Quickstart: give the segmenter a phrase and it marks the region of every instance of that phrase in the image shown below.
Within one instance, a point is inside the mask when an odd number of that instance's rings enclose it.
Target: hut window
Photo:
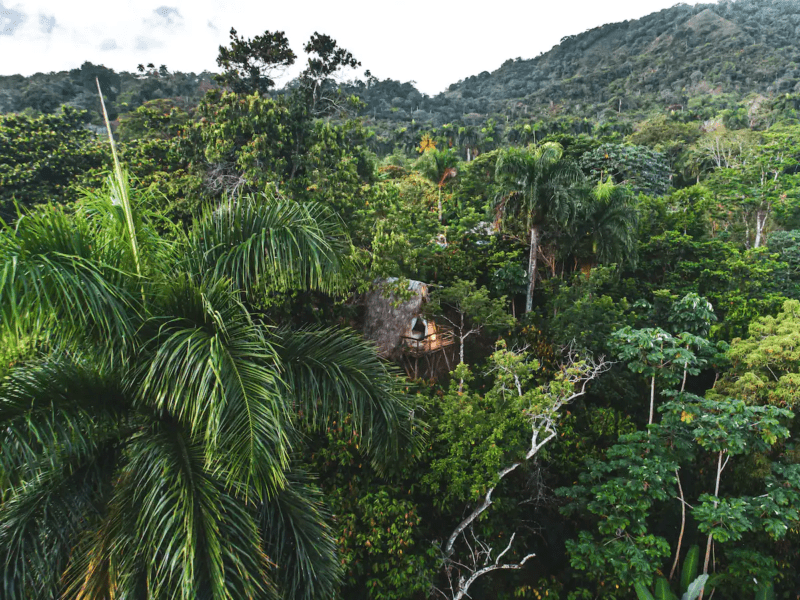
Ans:
[[[411,337],[420,340],[426,336],[427,330],[427,324],[424,319],[418,317],[412,318]]]

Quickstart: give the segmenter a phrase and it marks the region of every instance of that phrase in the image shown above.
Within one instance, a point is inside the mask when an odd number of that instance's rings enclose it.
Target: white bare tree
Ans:
[[[435,588],[436,592],[449,600],[461,600],[466,597],[471,586],[481,577],[493,571],[521,569],[536,554],[526,553],[518,562],[503,562],[503,558],[511,550],[517,532],[512,534],[504,548],[495,555],[492,546],[477,537],[472,525],[493,503],[493,494],[500,482],[524,463],[535,457],[543,447],[557,436],[557,425],[560,408],[586,393],[588,384],[610,368],[612,364],[604,358],[580,357],[571,347],[564,350],[565,360],[554,380],[533,390],[526,390],[517,373],[508,365],[498,364],[496,369],[505,372],[506,377],[498,377],[498,381],[509,382],[504,392],[517,395],[521,398],[530,395],[530,407],[525,413],[531,428],[530,446],[523,460],[512,462],[498,472],[495,485],[489,488],[481,502],[454,529],[441,550],[441,566],[447,578],[448,589]],[[456,557],[456,545],[463,546],[462,557]]]

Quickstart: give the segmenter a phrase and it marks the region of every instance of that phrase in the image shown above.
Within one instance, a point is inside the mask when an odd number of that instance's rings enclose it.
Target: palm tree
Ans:
[[[0,560],[3,566],[2,598],[143,599],[329,598],[340,576],[334,541],[317,488],[295,464],[301,426],[322,428],[335,415],[347,412],[364,437],[364,449],[376,466],[385,465],[401,444],[415,443],[397,378],[356,333],[337,328],[293,330],[268,324],[270,316],[252,308],[266,295],[294,290],[341,293],[354,265],[345,256],[350,245],[342,222],[323,206],[267,196],[237,198],[205,211],[187,234],[163,222],[130,193],[127,177],[119,165],[103,193],[88,193],[72,214],[57,207],[41,207],[0,230],[0,345],[19,352],[0,388]]]
[[[442,189],[448,180],[457,176],[458,172],[456,166],[458,162],[458,158],[452,150],[440,150],[434,149],[426,150],[419,161],[419,167],[422,174],[430,181],[438,186],[438,213],[440,224],[443,219],[442,194]]]
[[[583,176],[576,164],[563,158],[563,150],[559,143],[549,142],[536,146],[530,146],[526,149],[510,148],[501,153],[497,161],[495,177],[503,190],[497,208],[498,218],[508,226],[513,219],[524,219],[525,229],[530,234],[528,275],[529,280],[526,302],[526,313],[531,310],[537,270],[537,261],[542,230],[550,221],[565,224],[573,217],[577,206],[578,194],[577,184],[583,180]]]
[[[474,126],[466,125],[459,127],[457,133],[457,145],[466,150],[466,162],[470,162],[477,156],[476,147],[479,140],[479,136],[478,132]]]
[[[636,231],[638,220],[633,193],[630,186],[615,185],[610,177],[605,182],[601,181],[587,194],[582,198],[575,217],[566,235],[569,247],[564,249],[570,254],[588,259],[590,263],[609,263],[627,261],[634,264],[636,260]]]

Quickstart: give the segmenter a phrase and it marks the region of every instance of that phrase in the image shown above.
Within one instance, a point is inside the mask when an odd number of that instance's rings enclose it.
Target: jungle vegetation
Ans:
[[[127,75],[87,63],[70,73],[4,78],[0,126],[0,597],[14,599],[285,599],[423,600],[429,598],[799,598],[800,594],[800,430],[794,417],[800,383],[800,90],[794,45],[800,4],[745,0],[673,9],[579,34],[532,61],[513,60],[430,99],[400,82],[336,78],[362,63],[330,37],[316,33],[304,46],[306,70],[290,85],[275,90],[273,70],[298,59],[280,30],[245,40],[231,29],[231,44],[219,49],[219,73],[177,74],[151,64]],[[428,284],[423,318],[452,329],[454,343],[420,369],[380,356],[363,332],[368,300],[377,283],[391,282],[392,303],[403,304],[415,281]]]

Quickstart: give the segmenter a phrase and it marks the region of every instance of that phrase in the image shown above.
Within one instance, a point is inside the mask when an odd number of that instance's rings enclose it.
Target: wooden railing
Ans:
[[[404,346],[404,351],[413,356],[419,356],[436,351],[455,343],[455,337],[452,329],[440,326],[437,326],[437,331],[419,339],[411,337],[402,336],[402,342]]]

